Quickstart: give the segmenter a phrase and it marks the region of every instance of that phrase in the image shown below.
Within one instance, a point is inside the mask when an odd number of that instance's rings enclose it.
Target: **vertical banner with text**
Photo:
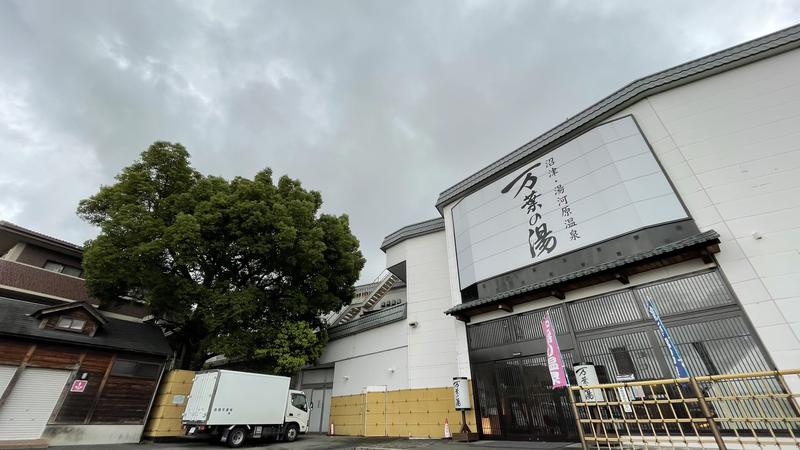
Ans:
[[[545,312],[541,322],[546,344],[547,360],[547,364],[553,384],[553,388],[566,387],[568,384],[560,349],[556,337],[555,331],[550,318],[549,312]]]
[[[648,313],[655,322],[666,345],[669,351],[677,374],[679,378],[688,378],[689,374],[687,369],[677,347],[671,337],[657,310],[655,305],[652,299],[646,299],[646,306]]]

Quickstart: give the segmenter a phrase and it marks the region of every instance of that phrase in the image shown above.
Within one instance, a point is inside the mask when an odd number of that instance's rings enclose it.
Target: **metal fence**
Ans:
[[[570,387],[568,392],[582,445],[584,449],[745,449],[779,450],[800,448],[800,411],[797,399],[800,395],[789,390],[786,379],[800,383],[800,369],[645,381]]]

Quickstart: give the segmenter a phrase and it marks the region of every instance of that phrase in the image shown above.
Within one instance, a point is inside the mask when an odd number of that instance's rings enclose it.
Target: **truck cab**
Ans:
[[[289,390],[289,399],[286,411],[286,415],[284,420],[286,424],[295,423],[299,426],[298,433],[305,434],[308,430],[308,426],[310,414],[310,405],[306,398],[306,395],[303,391]],[[292,437],[288,436],[289,431],[287,431],[287,440],[293,441],[297,436]]]

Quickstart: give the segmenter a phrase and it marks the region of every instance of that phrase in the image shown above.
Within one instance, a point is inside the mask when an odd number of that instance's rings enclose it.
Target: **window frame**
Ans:
[[[162,365],[158,363],[154,362],[123,358],[117,358],[112,365],[110,373],[111,376],[125,377],[137,379],[150,380],[157,380],[162,369]],[[152,366],[153,372],[152,376],[143,376],[137,373],[142,369],[149,366]],[[129,365],[128,370],[122,370],[122,365]]]
[[[41,267],[45,270],[52,272],[58,273],[62,273],[64,266],[63,264],[51,260],[47,260],[43,266]],[[51,266],[50,268],[47,266]]]
[[[42,269],[52,272],[61,274],[77,278],[82,278],[83,272],[82,268],[66,264],[51,260],[46,260],[45,264],[42,267]],[[66,270],[69,270],[77,272],[77,275],[69,273],[65,273]],[[49,265],[52,268],[48,268]],[[56,270],[54,269],[59,268]]]
[[[86,329],[87,320],[74,318],[73,316],[63,315],[58,317],[55,326],[56,329],[66,331],[81,333]],[[66,321],[66,320],[70,321],[68,325],[62,325],[62,321]],[[81,323],[80,328],[76,328],[73,326],[77,323]]]
[[[291,395],[290,402],[292,406],[305,412],[308,412],[308,400],[305,394],[306,393],[292,393],[291,392],[290,397]],[[296,405],[295,402],[295,398],[300,398],[298,397],[302,397],[304,401],[302,407]]]

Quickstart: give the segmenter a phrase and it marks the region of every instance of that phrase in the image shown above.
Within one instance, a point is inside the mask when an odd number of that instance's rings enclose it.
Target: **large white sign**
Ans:
[[[632,118],[628,116],[599,126],[534,161],[528,162],[513,172],[462,199],[452,210],[461,289],[486,279],[645,227],[687,218],[685,211]]]

